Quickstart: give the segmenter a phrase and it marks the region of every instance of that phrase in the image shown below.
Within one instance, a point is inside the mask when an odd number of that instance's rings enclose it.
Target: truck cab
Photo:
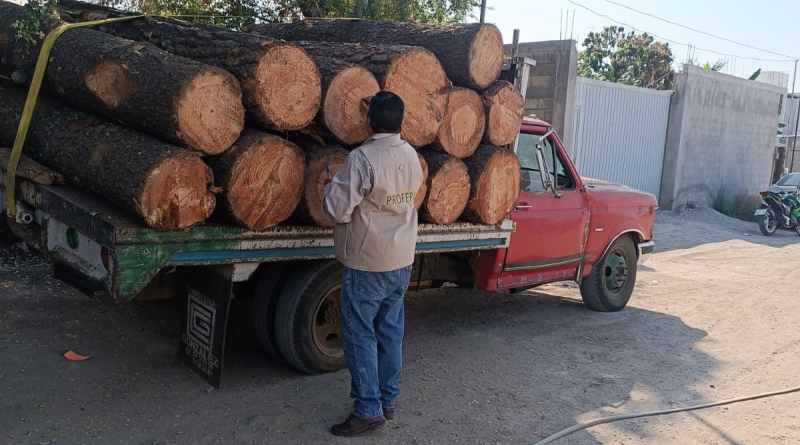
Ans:
[[[610,183],[581,177],[558,136],[547,122],[535,119],[524,119],[516,147],[521,169],[521,189],[517,203],[509,216],[514,225],[508,248],[492,252],[481,252],[480,256],[495,257],[482,259],[476,274],[481,276],[477,286],[489,290],[519,290],[555,281],[574,280],[580,284],[585,303],[593,310],[614,311],[622,309],[630,298],[635,281],[637,259],[643,253],[649,253],[654,247],[652,230],[657,202],[653,195]]]

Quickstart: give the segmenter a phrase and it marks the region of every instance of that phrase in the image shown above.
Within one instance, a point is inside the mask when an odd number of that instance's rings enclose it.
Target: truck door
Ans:
[[[586,230],[588,226],[589,212],[585,200],[585,196],[574,168],[553,133],[543,135],[520,133],[517,150],[521,165],[521,192],[511,215],[516,227],[510,241],[503,270],[498,283],[499,288],[513,288],[574,278],[582,258]]]

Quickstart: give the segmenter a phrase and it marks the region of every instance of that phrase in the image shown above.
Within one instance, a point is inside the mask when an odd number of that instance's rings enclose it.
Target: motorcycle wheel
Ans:
[[[758,225],[761,232],[765,236],[772,236],[776,231],[778,227],[778,221],[775,215],[773,210],[768,209],[766,214],[758,220]],[[798,233],[800,234],[800,230]]]

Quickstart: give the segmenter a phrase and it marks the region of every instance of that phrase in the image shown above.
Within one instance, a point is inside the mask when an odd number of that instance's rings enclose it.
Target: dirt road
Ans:
[[[0,443],[19,444],[336,444],[528,444],[566,426],[595,416],[638,411],[756,393],[800,383],[800,238],[787,232],[767,239],[754,226],[704,210],[682,215],[660,213],[657,228],[658,250],[642,268],[631,306],[618,314],[599,314],[584,309],[574,286],[553,285],[518,295],[496,295],[457,289],[428,291],[408,296],[406,365],[398,416],[383,432],[366,439],[339,440],[329,435],[326,428],[349,413],[347,372],[305,377],[262,357],[251,343],[228,351],[224,389],[213,391],[176,361],[178,313],[170,302],[107,307],[54,280],[40,257],[17,248],[0,251]],[[562,444],[800,444],[800,394],[698,412],[601,426],[565,439]],[[69,348],[94,356],[89,362],[68,363],[60,355]]]

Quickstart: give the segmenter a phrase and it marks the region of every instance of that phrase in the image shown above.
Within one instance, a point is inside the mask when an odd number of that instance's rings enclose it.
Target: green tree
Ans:
[[[583,43],[584,50],[578,56],[578,74],[584,77],[655,89],[671,89],[674,77],[674,73],[672,68],[673,58],[671,50],[668,44],[656,41],[652,36],[646,33],[626,32],[623,27],[609,26],[598,32],[589,32]]]
[[[260,21],[279,21],[309,17],[341,18],[350,17],[400,21],[410,21],[439,24],[463,22],[478,4],[480,0],[97,0],[98,3],[108,6],[151,14],[168,14],[205,16],[213,15],[242,17],[227,19],[209,19],[186,17],[195,22],[216,24],[236,28]]]

